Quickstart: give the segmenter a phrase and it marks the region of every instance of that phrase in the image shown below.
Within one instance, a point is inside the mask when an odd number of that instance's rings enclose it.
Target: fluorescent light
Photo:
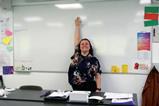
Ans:
[[[73,3],[71,4],[55,4],[56,7],[62,9],[80,9],[84,7],[79,3]]]
[[[43,19],[42,18],[37,16],[32,16],[34,17],[27,17],[23,19],[27,22],[33,22],[42,21]]]
[[[151,4],[151,0],[140,0],[140,4]]]

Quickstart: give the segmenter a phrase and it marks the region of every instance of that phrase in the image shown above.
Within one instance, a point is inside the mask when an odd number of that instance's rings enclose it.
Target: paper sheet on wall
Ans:
[[[0,46],[1,47],[0,50],[0,67],[7,65],[10,65],[11,63],[11,58],[10,53],[6,52],[6,50]]]
[[[152,63],[159,63],[159,43],[152,43]]]
[[[153,27],[152,30],[153,37],[152,38],[152,42],[155,43],[159,43],[159,27],[157,26],[155,27]]]
[[[0,75],[2,75],[3,69],[2,71],[2,66],[0,69]]]

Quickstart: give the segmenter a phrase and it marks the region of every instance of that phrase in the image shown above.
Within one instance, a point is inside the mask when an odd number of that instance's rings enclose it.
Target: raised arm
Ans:
[[[80,17],[77,17],[75,21],[75,31],[74,40],[74,44],[75,46],[79,44],[78,43],[80,42],[80,34],[81,26],[81,22]]]

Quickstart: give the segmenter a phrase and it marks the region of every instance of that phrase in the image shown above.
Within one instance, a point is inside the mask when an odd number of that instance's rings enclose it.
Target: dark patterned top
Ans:
[[[81,77],[79,78],[83,81],[81,82],[86,82],[95,81],[95,77],[96,73],[100,73],[101,75],[100,65],[98,59],[90,54],[87,55],[89,56],[85,56],[79,55],[81,54],[77,51],[79,50],[75,50],[75,51],[74,55],[70,58],[72,59],[72,63],[70,65],[68,73],[69,83],[72,85],[76,85],[77,83],[77,78]]]

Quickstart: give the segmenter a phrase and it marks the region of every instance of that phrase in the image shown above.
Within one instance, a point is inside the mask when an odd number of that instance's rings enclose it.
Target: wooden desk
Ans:
[[[88,106],[94,105],[98,106],[96,105],[114,106],[122,106],[118,104],[113,104],[112,105],[111,100],[108,100],[104,99],[102,103],[87,103],[89,104],[85,103],[86,104],[80,103],[70,103],[69,101],[61,102],[60,101],[46,102],[44,101],[44,97],[40,97],[40,95],[44,94],[47,90],[40,91],[32,90],[18,90],[20,89],[16,90],[7,95],[7,97],[6,98],[2,97],[0,97],[0,105],[1,104],[5,104],[1,106],[5,106],[6,103],[6,106],[12,106],[14,105],[10,105],[11,103],[15,104],[14,106],[16,106],[17,103],[17,106],[20,106],[19,104],[21,104],[21,106],[52,106],[56,105],[57,106],[79,106],[83,105]],[[133,94],[133,98],[135,106],[138,106],[137,101],[137,95],[135,94]],[[103,96],[104,94],[104,92],[97,92],[95,93],[90,94],[92,95],[96,95]],[[128,105],[124,105],[126,106],[130,106],[129,103]],[[22,105],[23,104],[25,105]]]

